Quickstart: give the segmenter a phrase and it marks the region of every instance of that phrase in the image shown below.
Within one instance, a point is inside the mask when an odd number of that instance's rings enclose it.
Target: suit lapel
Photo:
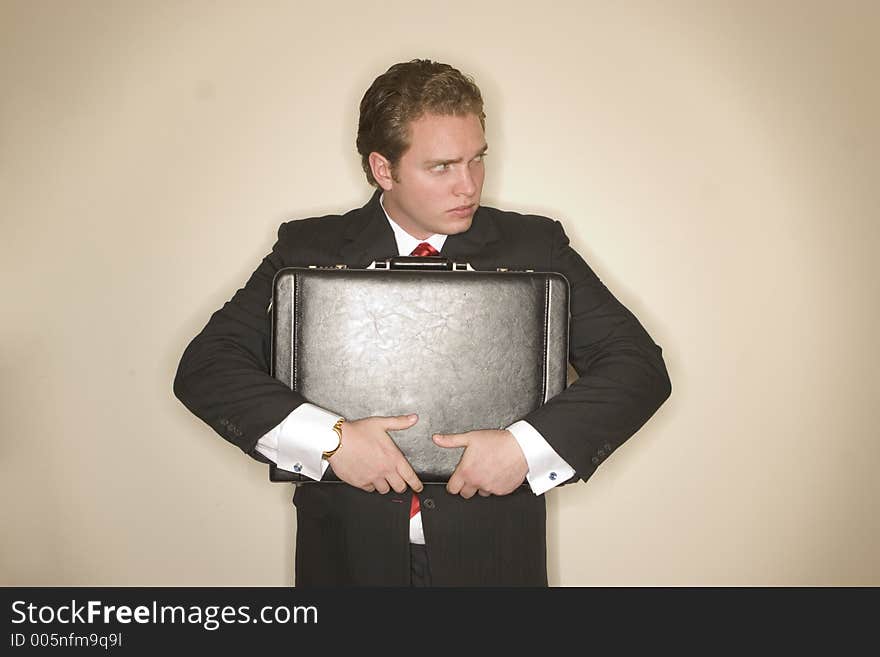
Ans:
[[[343,236],[344,242],[340,250],[344,262],[353,267],[365,267],[375,260],[383,260],[397,255],[397,247],[393,232],[387,220],[379,202],[380,191],[377,190],[368,203],[354,214],[350,219]]]
[[[441,255],[448,258],[457,260],[472,257],[481,253],[489,243],[498,241],[501,237],[500,233],[492,216],[480,206],[475,213],[472,224],[469,230],[465,232],[448,236],[441,251]]]

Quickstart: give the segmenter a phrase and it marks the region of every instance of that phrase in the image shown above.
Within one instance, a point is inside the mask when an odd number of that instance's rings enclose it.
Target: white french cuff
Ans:
[[[339,437],[332,427],[341,416],[309,403],[303,403],[295,409],[277,426],[264,435],[257,443],[256,450],[276,463],[279,468],[302,475],[314,480],[320,480],[329,465],[322,457],[323,452],[332,450],[338,445]]]
[[[534,427],[524,420],[520,420],[506,428],[514,436],[523,452],[528,466],[527,480],[535,495],[540,495],[571,478],[575,473],[574,469],[562,459],[544,438]]]

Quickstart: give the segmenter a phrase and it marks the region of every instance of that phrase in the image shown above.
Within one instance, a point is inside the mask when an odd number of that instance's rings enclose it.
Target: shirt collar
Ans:
[[[399,255],[410,255],[417,245],[425,241],[440,252],[448,236],[448,235],[435,234],[425,239],[421,240],[412,236],[397,224],[389,215],[383,204],[384,193],[379,198],[380,205],[393,231],[398,250]]]

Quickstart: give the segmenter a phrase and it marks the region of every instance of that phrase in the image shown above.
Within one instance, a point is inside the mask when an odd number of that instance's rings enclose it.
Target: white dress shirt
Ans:
[[[324,452],[332,449],[338,444],[338,437],[332,427],[340,417],[336,414],[309,403],[303,403],[295,409],[278,425],[261,438],[256,445],[257,451],[274,462],[282,469],[298,473],[314,480],[321,479],[329,463],[321,457]],[[527,480],[533,492],[539,495],[574,476],[574,469],[560,457],[538,431],[527,422],[520,420],[507,427],[517,441],[524,454],[528,467]],[[447,235],[433,235],[423,240],[417,239],[405,232],[385,211],[386,216],[394,233],[399,255],[409,255],[419,243],[427,242],[440,253]],[[425,540],[420,511],[410,521],[410,542],[424,545]]]

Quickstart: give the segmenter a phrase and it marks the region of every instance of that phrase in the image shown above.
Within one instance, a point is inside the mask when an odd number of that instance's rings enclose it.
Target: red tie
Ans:
[[[438,251],[432,246],[426,242],[422,242],[416,246],[413,250],[410,255],[413,256],[436,256],[440,255]]]
[[[410,519],[420,512],[420,506],[419,499],[415,492],[413,492],[412,495],[410,513]]]
[[[427,242],[422,242],[414,248],[410,255],[413,256],[438,256],[439,252]],[[410,512],[410,519],[420,512],[420,506],[419,499],[413,491]]]

